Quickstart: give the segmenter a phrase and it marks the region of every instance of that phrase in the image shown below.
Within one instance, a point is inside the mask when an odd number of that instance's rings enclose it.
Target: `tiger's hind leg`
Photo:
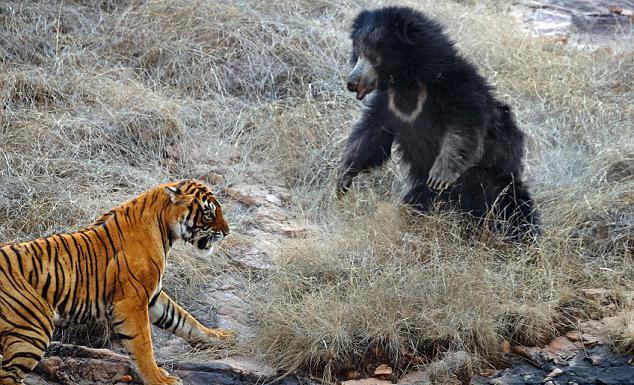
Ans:
[[[1,338],[0,344],[3,348],[2,356],[3,354],[2,363],[0,369],[0,385],[11,385],[22,384],[24,379],[28,373],[32,371],[43,356],[49,341],[48,338],[31,337],[21,336],[12,334]]]
[[[0,355],[2,359],[0,366],[0,385],[13,385],[22,384],[27,374],[33,370],[44,354],[51,339],[53,328],[53,313],[50,307],[38,293],[25,281],[19,290],[5,286],[0,288],[0,335]],[[1,274],[0,279],[5,279]]]
[[[164,292],[162,290],[150,303],[149,309],[150,319],[153,324],[184,339],[194,346],[212,344],[221,340],[232,342],[236,339],[234,331],[218,328],[208,328],[201,324],[191,315],[181,307]]]

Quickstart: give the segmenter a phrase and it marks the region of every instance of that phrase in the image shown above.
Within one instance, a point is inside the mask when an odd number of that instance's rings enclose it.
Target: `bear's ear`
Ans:
[[[400,40],[409,45],[413,45],[417,42],[420,35],[422,31],[422,27],[416,19],[412,18],[406,18],[395,23],[396,33]]]
[[[353,22],[351,28],[350,37],[353,41],[357,38],[360,32],[364,25],[365,25],[370,21],[372,12],[368,10],[363,10],[356,16]]]

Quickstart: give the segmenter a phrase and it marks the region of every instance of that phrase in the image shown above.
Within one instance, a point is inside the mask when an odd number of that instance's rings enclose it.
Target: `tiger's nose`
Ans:
[[[228,227],[221,229],[221,232],[224,238],[225,237],[228,235],[229,235],[230,231]]]

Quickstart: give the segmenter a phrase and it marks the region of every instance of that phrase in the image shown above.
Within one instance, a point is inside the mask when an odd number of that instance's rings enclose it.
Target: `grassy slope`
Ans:
[[[460,48],[497,87],[499,97],[513,105],[520,124],[528,135],[528,177],[544,218],[545,238],[532,247],[506,246],[485,234],[477,241],[462,241],[460,227],[450,215],[435,215],[407,221],[396,203],[406,186],[402,171],[394,161],[380,172],[360,177],[353,194],[340,204],[333,199],[333,178],[346,135],[359,113],[359,105],[343,88],[349,44],[345,29],[358,9],[378,4],[372,1],[196,1],[106,2],[86,0],[60,3],[7,1],[0,8],[0,239],[8,241],[73,228],[161,180],[204,175],[216,166],[231,165],[239,170],[257,162],[280,172],[295,192],[291,210],[315,220],[322,230],[309,239],[288,241],[281,249],[279,263],[264,281],[253,282],[251,300],[258,333],[253,345],[278,365],[326,370],[355,367],[379,357],[403,364],[416,356],[434,357],[447,351],[466,350],[478,359],[495,360],[502,337],[526,343],[541,341],[573,320],[565,305],[575,302],[578,288],[603,287],[627,294],[633,285],[632,240],[634,189],[632,118],[634,52],[575,50],[528,36],[504,13],[503,1],[471,4],[416,2],[417,7],[443,20]],[[615,334],[625,349],[634,346],[633,321],[624,311],[622,331],[629,317],[629,332]],[[182,285],[189,265],[176,258],[172,285]]]

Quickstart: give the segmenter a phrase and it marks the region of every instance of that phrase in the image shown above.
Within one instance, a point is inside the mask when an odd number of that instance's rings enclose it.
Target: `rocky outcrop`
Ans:
[[[548,37],[562,43],[571,43],[583,46],[612,46],[622,44],[631,44],[634,40],[633,36],[634,12],[634,1],[628,0],[616,0],[612,1],[596,0],[521,0],[512,7],[512,15],[525,24],[528,30],[542,36]]]
[[[578,331],[572,332],[554,339],[547,345],[540,347],[530,347],[516,346],[511,349],[507,355],[509,368],[473,377],[471,381],[471,385],[569,385],[573,384],[582,385],[630,385],[634,383],[634,365],[632,365],[634,357],[617,355],[609,348],[610,342],[604,334],[605,326],[602,321],[589,321],[581,324]]]

